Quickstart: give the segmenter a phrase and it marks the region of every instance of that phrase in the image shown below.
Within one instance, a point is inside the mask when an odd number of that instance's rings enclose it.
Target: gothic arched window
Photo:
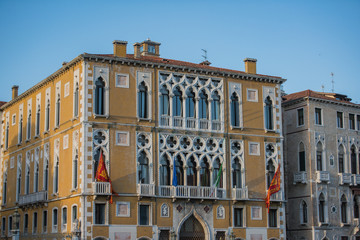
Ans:
[[[347,223],[347,200],[345,196],[346,195],[342,195],[341,200],[341,222],[343,223]]]
[[[325,223],[325,198],[322,192],[319,197],[319,207],[318,205],[319,213],[319,222],[323,223],[324,221]]]
[[[202,119],[208,119],[208,97],[204,91],[201,91],[199,95],[200,96],[199,103],[199,118]]]
[[[160,99],[160,115],[163,116],[163,115],[168,116],[169,114],[169,91],[165,88],[167,87],[163,86],[162,87],[160,91],[161,92]]]
[[[344,173],[345,168],[344,155],[344,149],[343,145],[340,145],[338,149],[338,161],[339,167],[338,165],[339,169],[338,168],[339,172],[340,173]]]
[[[242,177],[241,168],[241,164],[238,158],[235,158],[232,165],[233,171],[233,188],[242,188]]]
[[[208,160],[205,158],[201,160],[200,167],[200,185],[202,186],[210,186],[210,172]]]
[[[74,94],[74,117],[78,117],[79,109],[79,86],[77,82],[76,84]]]
[[[216,91],[214,95],[213,93],[212,99],[212,103],[211,101],[212,107],[212,120],[214,120],[219,121],[220,119],[220,97],[218,93]]]
[[[220,188],[223,188],[223,178],[222,169],[220,169],[221,165],[221,163],[219,159],[216,159],[213,164],[213,183],[216,184],[218,176],[219,178],[219,183],[216,185]]]
[[[323,171],[322,163],[323,161],[322,162],[323,155],[322,157],[323,153],[323,148],[321,142],[319,142],[317,143],[316,154],[316,166],[318,171]]]
[[[191,89],[187,94],[186,103],[186,117],[190,118],[194,118],[195,116],[195,95]]]
[[[138,171],[139,183],[145,184],[149,184],[149,161],[147,157],[145,152],[143,151],[141,151],[138,158],[139,167]]]
[[[95,114],[100,115],[104,115],[105,111],[104,112],[105,102],[104,104],[105,96],[105,83],[102,77],[100,77],[96,80],[95,85],[95,104],[94,111],[95,109]]]
[[[170,166],[168,158],[165,154],[161,159],[160,162],[160,185],[170,185]]]
[[[175,169],[177,180],[177,184],[180,185],[184,185],[184,176],[183,163],[180,156],[178,154],[175,161]]]
[[[187,185],[190,186],[197,186],[197,171],[195,159],[191,156],[187,163]]]
[[[60,95],[58,95],[56,103],[56,124],[54,125],[59,126],[60,124]]]
[[[239,127],[240,126],[240,122],[239,105],[239,99],[236,93],[234,92],[231,96],[230,101],[231,99],[231,125],[235,127]]]
[[[173,116],[182,116],[182,94],[179,88],[175,88],[174,92],[172,93],[174,94],[173,101]]]
[[[271,130],[275,129],[274,128],[273,119],[273,104],[271,98],[268,96],[265,100],[265,128]]]

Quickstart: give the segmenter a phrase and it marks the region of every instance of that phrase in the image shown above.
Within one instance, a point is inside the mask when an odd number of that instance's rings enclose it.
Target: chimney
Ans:
[[[119,57],[126,57],[126,53],[127,41],[115,40],[113,42],[114,52],[114,56]]]
[[[12,99],[15,99],[18,95],[18,90],[19,86],[17,85],[13,85],[12,90]]]
[[[256,65],[257,59],[251,58],[246,58],[244,59],[245,65],[245,72],[251,74],[256,74]]]
[[[135,43],[133,44],[134,48],[134,58],[139,58],[140,56],[140,43]]]

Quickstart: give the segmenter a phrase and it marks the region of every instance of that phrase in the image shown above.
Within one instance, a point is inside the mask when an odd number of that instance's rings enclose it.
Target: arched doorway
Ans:
[[[179,240],[205,240],[205,235],[204,230],[200,222],[196,219],[194,215],[191,215],[183,224],[181,228],[179,236],[180,236]]]

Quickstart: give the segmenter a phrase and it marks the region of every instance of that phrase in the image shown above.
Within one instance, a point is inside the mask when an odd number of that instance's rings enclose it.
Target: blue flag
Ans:
[[[174,157],[173,168],[173,175],[172,184],[173,186],[177,186],[178,184],[176,172],[176,168],[175,159]]]

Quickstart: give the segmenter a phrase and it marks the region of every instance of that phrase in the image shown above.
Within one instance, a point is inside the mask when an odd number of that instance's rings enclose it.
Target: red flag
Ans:
[[[268,208],[268,213],[269,211],[270,203],[270,199],[271,195],[279,191],[280,189],[280,181],[281,183],[280,174],[280,164],[279,164],[274,176],[272,180],[267,193],[267,197],[265,198],[266,206],[267,210]]]
[[[110,200],[110,204],[114,203],[113,202],[112,195],[113,192],[112,187],[111,180],[108,174],[104,160],[103,153],[100,149],[100,154],[98,167],[97,168],[95,180],[99,182],[109,182],[110,184],[111,195]]]

